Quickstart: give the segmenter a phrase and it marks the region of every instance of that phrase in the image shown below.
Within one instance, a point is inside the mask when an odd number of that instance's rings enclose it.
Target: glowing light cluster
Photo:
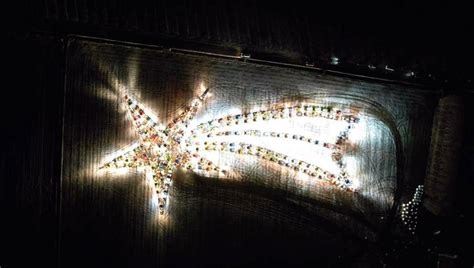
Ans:
[[[219,168],[209,161],[201,157],[195,153],[191,153],[183,149],[180,145],[189,123],[198,110],[209,91],[205,90],[200,96],[192,100],[191,105],[187,107],[184,111],[165,127],[161,126],[152,115],[134,99],[126,94],[124,97],[124,101],[127,105],[130,116],[133,120],[134,128],[140,139],[139,145],[134,144],[127,149],[123,150],[124,152],[99,168],[101,169],[147,167],[149,172],[151,172],[157,195],[160,212],[163,213],[168,203],[169,193],[172,181],[172,176],[176,169],[183,166],[193,169],[195,163],[200,170],[204,165],[206,170],[210,170],[219,171]],[[197,161],[190,161],[191,158],[197,158]]]
[[[346,164],[343,157],[350,143],[349,139],[350,133],[359,120],[355,115],[330,106],[308,105],[297,105],[289,107],[278,107],[273,109],[229,115],[198,124],[193,119],[205,100],[209,96],[207,88],[200,96],[193,99],[187,108],[166,126],[160,125],[156,116],[127,94],[123,99],[127,106],[128,112],[133,120],[134,128],[139,137],[140,141],[116,153],[113,159],[105,163],[100,169],[127,168],[135,168],[144,167],[153,180],[156,190],[161,215],[167,208],[173,173],[180,167],[198,172],[213,172],[218,176],[227,176],[230,171],[216,165],[201,153],[213,151],[252,156],[262,161],[272,162],[280,166],[311,177],[332,183],[346,190],[355,190],[356,184],[346,171]],[[292,118],[305,118],[312,121],[319,120],[336,121],[346,125],[339,125],[336,138],[330,142],[318,137],[287,132],[262,130],[257,127],[264,122],[288,120]],[[326,170],[314,163],[292,156],[283,153],[276,148],[271,149],[264,144],[259,144],[258,140],[271,139],[289,140],[311,146],[315,146],[327,151],[329,160],[335,164],[336,168],[331,170]],[[216,140],[216,138],[225,138],[228,140]],[[314,158],[310,156],[304,159]]]
[[[415,193],[411,201],[407,202],[409,203],[402,204],[401,219],[404,224],[412,234],[415,234],[416,226],[417,228],[418,218],[418,210],[421,204],[424,190],[424,186],[423,185],[419,185],[416,189]]]

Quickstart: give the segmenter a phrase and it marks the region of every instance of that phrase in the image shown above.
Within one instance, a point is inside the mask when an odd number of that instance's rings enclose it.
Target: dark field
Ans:
[[[424,170],[414,168],[425,161],[427,146],[414,146],[428,144],[431,121],[431,93],[395,85],[371,83],[334,77],[310,71],[273,67],[204,56],[188,55],[151,48],[73,39],[67,50],[63,155],[60,206],[61,229],[59,238],[61,265],[74,267],[129,264],[147,266],[159,264],[180,265],[185,264],[239,266],[250,264],[286,263],[307,265],[318,263],[346,264],[359,261],[367,255],[393,220],[392,204],[400,201],[402,188],[416,184]],[[345,192],[329,185],[297,181],[291,174],[273,171],[264,161],[255,166],[244,159],[234,159],[233,165],[243,175],[237,179],[217,179],[182,171],[176,173],[171,194],[170,215],[159,219],[157,207],[152,201],[152,188],[144,182],[144,173],[133,171],[123,174],[99,174],[96,169],[107,155],[137,139],[117,93],[117,88],[126,87],[143,103],[162,118],[170,119],[188,103],[202,83],[211,88],[213,96],[195,120],[221,115],[231,107],[238,107],[242,110],[266,106],[283,101],[312,101],[335,104],[359,111],[367,122],[355,156],[360,187],[357,193]],[[417,129],[412,128],[416,118]]]

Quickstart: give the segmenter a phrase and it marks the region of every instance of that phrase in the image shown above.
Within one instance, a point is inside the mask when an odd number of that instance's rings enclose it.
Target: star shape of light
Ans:
[[[209,89],[205,89],[202,94],[194,98],[186,108],[166,126],[162,126],[153,114],[129,94],[124,94],[122,99],[133,122],[134,129],[140,140],[119,151],[113,159],[102,165],[99,169],[134,168],[143,167],[152,179],[155,187],[160,214],[164,213],[168,206],[169,194],[172,183],[173,175],[178,168],[182,168],[192,171],[213,173],[218,176],[228,176],[228,170],[218,166],[203,156],[202,152],[211,151],[227,152],[239,155],[250,155],[262,161],[270,161],[280,166],[319,180],[326,181],[336,185],[342,189],[352,191],[356,188],[354,182],[345,169],[345,163],[343,158],[349,139],[350,132],[359,120],[354,114],[333,107],[316,105],[298,105],[287,107],[278,107],[267,110],[223,116],[200,124],[190,129],[191,122],[209,96]],[[347,128],[340,132],[333,143],[323,142],[318,139],[302,135],[297,135],[286,132],[267,132],[256,129],[248,128],[233,131],[228,128],[239,124],[245,126],[265,121],[290,119],[294,117],[321,118],[328,120],[343,121],[347,122]],[[314,164],[303,161],[264,147],[244,142],[219,142],[213,139],[220,136],[260,138],[290,139],[305,143],[312,146],[319,146],[332,151],[331,155],[332,161],[337,163],[339,170],[337,174],[326,171]]]

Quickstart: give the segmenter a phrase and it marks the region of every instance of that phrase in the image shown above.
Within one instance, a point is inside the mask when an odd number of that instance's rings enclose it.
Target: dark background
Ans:
[[[326,258],[318,258],[312,249],[315,231],[310,236],[303,230],[295,231],[290,222],[282,225],[263,221],[257,217],[239,218],[256,237],[236,245],[240,252],[226,252],[217,236],[210,240],[196,239],[184,240],[173,243],[201,243],[170,252],[165,263],[154,255],[154,244],[126,247],[123,240],[100,242],[100,233],[88,232],[75,234],[80,243],[72,247],[73,251],[62,253],[61,226],[61,172],[63,137],[63,109],[67,58],[66,49],[69,34],[85,35],[139,43],[220,53],[232,55],[249,54],[254,58],[302,65],[311,64],[327,73],[342,72],[343,77],[351,77],[347,73],[372,77],[362,79],[370,82],[403,85],[438,97],[450,93],[463,94],[468,101],[472,99],[472,47],[468,37],[473,33],[468,6],[457,6],[431,2],[401,2],[301,3],[297,1],[278,3],[262,1],[158,1],[152,4],[135,4],[118,1],[48,1],[20,1],[5,9],[6,45],[4,52],[6,81],[3,85],[4,144],[0,161],[2,214],[2,242],[4,249],[0,257],[0,264],[7,267],[39,265],[53,266],[79,266],[160,264],[179,265],[194,260],[190,265],[231,264],[243,265],[253,261],[257,265],[274,263],[305,264],[315,263],[337,265],[379,263],[379,256],[370,255],[379,245],[328,238],[324,240],[331,249]],[[460,179],[459,212],[469,214],[468,205],[472,199],[466,194],[472,189],[473,143],[467,138]],[[217,215],[207,233],[232,224],[233,213],[226,210]],[[113,222],[90,220],[94,230],[109,229]],[[242,233],[221,229],[230,238],[241,238]],[[120,214],[125,222],[140,218],[140,214],[126,215]],[[201,179],[196,178],[197,189],[209,187]],[[466,137],[472,137],[472,126],[466,124]],[[341,60],[338,65],[331,65],[331,55]],[[139,234],[130,233],[130,237],[147,236],[146,232]],[[329,224],[312,219],[326,229]],[[421,173],[425,168],[422,164],[414,169]],[[201,251],[189,252],[190,248],[202,248]],[[70,215],[78,217],[82,214],[69,211]],[[412,71],[416,76],[406,77],[406,73]],[[210,188],[220,189],[218,184]],[[117,239],[128,237],[117,235]],[[345,253],[334,252],[333,248]]]

